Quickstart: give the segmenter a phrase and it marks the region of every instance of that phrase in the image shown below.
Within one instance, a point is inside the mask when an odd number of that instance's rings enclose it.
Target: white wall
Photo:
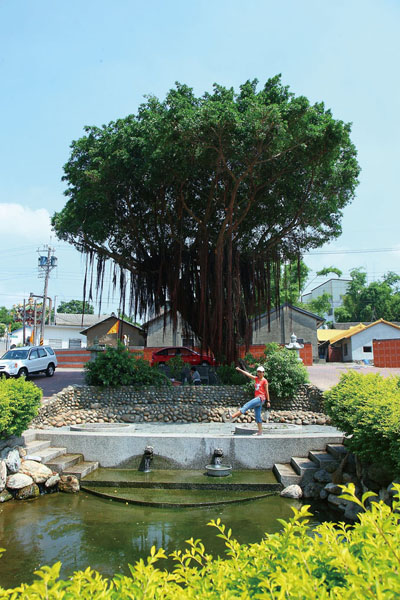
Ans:
[[[350,349],[351,351],[350,358],[343,355],[343,360],[354,360],[352,361],[367,359],[373,360],[373,339],[400,339],[400,329],[383,323],[379,323],[352,336]],[[369,353],[364,352],[362,348],[366,346],[370,346],[372,351]]]
[[[46,325],[44,329],[44,345],[50,345],[56,348],[69,349],[69,340],[72,339],[76,340],[81,339],[81,348],[86,348],[88,338],[80,333],[80,328],[55,325]],[[56,339],[58,343],[54,343]]]

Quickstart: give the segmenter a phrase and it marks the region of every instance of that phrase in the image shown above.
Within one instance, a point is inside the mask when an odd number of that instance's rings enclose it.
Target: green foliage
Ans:
[[[244,376],[237,371],[233,362],[229,365],[221,365],[216,368],[216,372],[219,383],[223,385],[244,385]]]
[[[93,305],[83,301],[79,300],[72,300],[68,301],[61,301],[57,308],[57,312],[61,313],[74,314],[94,314],[94,309]]]
[[[331,416],[333,424],[348,435],[346,443],[350,450],[367,462],[383,462],[396,473],[400,475],[400,379],[396,377],[384,378],[379,374],[373,374],[363,375],[357,372],[350,371],[342,375],[338,384],[324,394],[326,413]]]
[[[107,260],[116,261],[115,277],[120,276],[121,292],[128,286],[139,316],[170,309],[175,320],[178,310],[205,349],[211,349],[215,357],[226,356],[229,364],[237,357],[233,336],[247,340],[256,306],[270,306],[272,281],[278,283],[283,262],[295,263],[300,253],[340,236],[342,211],[354,196],[359,171],[355,148],[350,139],[350,124],[335,119],[322,102],[313,104],[303,96],[295,96],[277,75],[259,86],[256,80],[245,82],[238,91],[215,84],[212,91],[197,97],[189,86],[178,83],[162,100],[150,95],[136,113],[101,127],[86,127],[84,137],[72,142],[70,158],[64,168],[68,200],[64,209],[53,216],[52,223],[58,237],[71,243],[81,252],[86,251],[101,283]]]
[[[150,367],[147,361],[130,353],[128,349],[121,343],[119,343],[117,349],[108,345],[104,352],[97,354],[96,360],[85,364],[85,377],[87,385],[104,386],[108,386],[112,387],[126,385],[169,385],[170,383],[166,377],[155,368]]]
[[[18,436],[26,429],[31,421],[38,413],[42,396],[42,390],[33,383],[26,381],[24,377],[16,379],[12,378],[7,379],[3,377],[0,380],[0,438],[3,439],[12,436]]]
[[[175,566],[171,571],[161,570],[159,561],[166,558],[165,550],[152,547],[149,557],[130,566],[131,576],[116,575],[109,580],[90,568],[76,572],[67,581],[59,580],[60,562],[36,571],[37,578],[32,585],[21,584],[18,588],[0,591],[1,600],[49,600],[59,598],[71,600],[98,598],[105,600],[220,600],[260,598],[275,600],[350,600],[358,599],[393,600],[400,597],[400,550],[399,503],[400,486],[396,485],[396,496],[392,509],[382,502],[373,501],[366,511],[366,503],[373,493],[366,493],[361,501],[354,495],[354,484],[344,488],[343,498],[359,505],[362,510],[355,525],[324,523],[310,530],[308,505],[298,510],[293,508],[294,516],[288,521],[280,520],[282,532],[267,535],[258,543],[240,544],[219,518],[207,524],[218,531],[218,536],[225,542],[225,557],[214,557],[207,553],[201,540],[187,539],[188,548],[171,553]]]
[[[383,277],[381,281],[376,281],[367,285],[367,275],[362,268],[357,268],[350,272],[352,279],[350,283],[346,294],[343,299],[343,305],[335,310],[335,320],[338,322],[364,322],[374,321],[382,318],[389,321],[395,321],[400,320],[400,293],[399,286],[400,276],[395,273],[390,271]]]
[[[323,318],[325,314],[331,310],[331,303],[332,297],[328,292],[323,292],[321,295],[313,299],[306,303],[300,303],[296,305],[304,309],[313,313]]]
[[[316,273],[316,276],[327,276],[332,273],[336,274],[339,277],[343,276],[342,275],[342,271],[338,268],[331,266],[330,267],[326,267],[322,269]]]
[[[265,352],[267,356],[263,365],[265,369],[265,376],[269,383],[269,390],[272,397],[281,398],[292,398],[296,395],[300,385],[309,382],[308,371],[301,361],[299,361],[296,353],[283,347],[281,347],[277,344],[268,344]],[[254,385],[251,381],[248,385],[249,393],[254,392]]]
[[[185,369],[186,365],[181,356],[179,354],[172,357],[172,358],[168,360],[167,365],[172,378],[179,380],[181,376],[183,370]]]

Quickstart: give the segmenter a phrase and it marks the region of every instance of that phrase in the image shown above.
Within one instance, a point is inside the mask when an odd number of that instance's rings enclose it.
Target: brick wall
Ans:
[[[386,339],[384,340],[373,340],[373,347],[374,365],[378,367],[400,367],[400,339]]]

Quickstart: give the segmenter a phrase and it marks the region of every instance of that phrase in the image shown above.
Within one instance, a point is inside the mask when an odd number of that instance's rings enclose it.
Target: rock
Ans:
[[[5,446],[0,452],[0,459],[6,459],[8,453],[13,449],[8,446]]]
[[[320,498],[321,500],[325,500],[328,496],[328,492],[324,489],[323,488],[320,492]]]
[[[18,449],[20,457],[21,458],[25,458],[27,454],[27,453],[26,449],[20,446],[19,445]]]
[[[40,491],[38,486],[34,483],[32,483],[32,484],[18,490],[15,497],[19,500],[25,500],[31,498],[35,498],[39,496],[40,495]]]
[[[67,493],[74,493],[79,492],[80,488],[78,479],[74,476],[70,475],[62,475],[58,484],[60,492],[61,491]]]
[[[55,473],[55,474],[48,478],[46,482],[45,481],[45,486],[46,488],[50,488],[55,486],[59,483],[60,479],[60,475],[57,473]]]
[[[0,493],[0,503],[3,503],[7,501],[12,499],[12,495],[5,489],[1,492]]]
[[[7,472],[6,462],[4,460],[0,460],[0,492],[2,492],[6,486]]]
[[[10,475],[7,479],[6,484],[7,488],[12,489],[20,489],[33,484],[33,479],[29,476],[25,474],[17,473],[16,474]]]
[[[386,486],[391,482],[392,478],[392,473],[384,464],[378,463],[380,464],[375,463],[368,466],[367,471],[367,478],[370,480],[379,484],[379,487]]]
[[[329,473],[324,469],[320,469],[314,473],[314,477],[315,481],[322,483],[329,483],[332,481],[332,477],[330,473]]]
[[[135,415],[129,414],[125,414],[121,416],[121,419],[123,422],[132,423],[136,421],[136,419]]]
[[[46,466],[40,463],[30,460],[24,460],[21,464],[20,471],[18,472],[28,475],[32,478],[35,483],[44,483],[48,478],[52,476],[53,472]]]
[[[301,488],[299,485],[293,484],[295,485],[290,485],[285,488],[281,491],[280,496],[284,497],[293,498],[297,499],[302,497],[303,493]]]
[[[318,498],[320,497],[320,493],[323,488],[322,484],[314,482],[308,482],[303,488],[303,497],[306,498]]]
[[[333,483],[329,483],[323,488],[329,493],[327,494],[341,495],[343,492],[342,488],[338,485]]]
[[[362,507],[351,501],[344,501],[345,508],[344,515],[345,518],[352,521],[356,521],[358,517],[358,514],[363,511]]]
[[[20,458],[18,449],[15,448],[9,452],[5,460],[8,471],[12,474],[18,472],[20,467],[21,462],[21,458]]]
[[[333,494],[328,494],[327,501],[328,499],[328,502],[337,508],[339,508],[342,510],[344,510],[345,506],[345,501],[337,496]]]
[[[42,457],[41,457],[38,455],[25,455],[24,460],[28,460],[33,461],[40,463],[42,462]]]

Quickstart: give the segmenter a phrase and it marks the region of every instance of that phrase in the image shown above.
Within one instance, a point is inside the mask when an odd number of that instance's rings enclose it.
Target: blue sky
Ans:
[[[278,73],[295,94],[303,94],[313,102],[322,100],[338,119],[353,123],[352,134],[362,171],[355,201],[344,212],[342,237],[305,258],[312,271],[312,287],[322,282],[314,273],[323,266],[336,265],[347,277],[351,268],[361,266],[367,270],[369,282],[380,277],[389,270],[400,272],[398,157],[400,89],[399,71],[400,55],[400,2],[396,0],[286,0],[279,3],[271,0],[185,0],[155,0],[146,3],[130,0],[0,0],[0,112],[2,119],[0,153],[0,249],[3,259],[0,265],[0,305],[10,306],[32,293],[41,294],[44,282],[37,277],[37,247],[52,243],[59,265],[50,278],[49,293],[59,301],[82,297],[83,261],[75,250],[51,236],[49,217],[65,205],[62,165],[68,160],[70,142],[82,135],[84,125],[100,125],[134,112],[148,93],[163,98],[176,80],[192,86],[197,94],[211,90],[213,82],[236,88],[247,79],[257,78],[261,82]],[[103,311],[114,309],[119,301],[105,298]]]

